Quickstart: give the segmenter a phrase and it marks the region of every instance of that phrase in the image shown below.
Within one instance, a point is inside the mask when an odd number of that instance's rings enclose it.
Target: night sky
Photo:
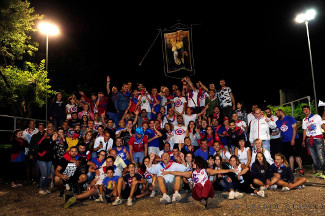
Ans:
[[[160,29],[171,27],[179,20],[184,24],[193,24],[193,50],[196,75],[190,78],[196,82],[200,80],[207,85],[212,82],[219,88],[219,78],[224,78],[233,91],[236,100],[242,100],[248,105],[256,103],[262,106],[264,99],[266,104],[279,104],[279,89],[297,90],[300,96],[313,95],[312,83],[306,29],[304,24],[295,24],[294,19],[297,14],[311,8],[317,9],[316,19],[309,23],[310,35],[318,99],[325,99],[321,89],[324,76],[325,25],[324,21],[325,7],[321,1],[262,1],[258,3],[249,1],[213,1],[216,3],[180,3],[164,1],[154,4],[144,4],[139,1],[131,4],[126,2],[104,5],[104,1],[84,1],[32,0],[31,5],[37,13],[46,15],[45,20],[53,21],[60,26],[61,35],[49,38],[49,75],[54,90],[64,90],[68,93],[76,93],[81,89],[87,93],[105,90],[106,75],[111,75],[112,83],[120,87],[122,82],[131,81],[135,84],[140,81],[148,88],[155,86],[177,84],[181,87],[181,81],[174,79],[166,78],[163,71],[162,41],[160,36],[140,68],[139,64]],[[36,33],[33,38],[40,43],[37,59],[45,58],[45,36]]]

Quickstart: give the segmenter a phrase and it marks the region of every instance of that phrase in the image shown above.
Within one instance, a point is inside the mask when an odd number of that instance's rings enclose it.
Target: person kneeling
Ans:
[[[163,171],[163,175],[171,174],[174,175],[182,176],[188,178],[192,178],[194,186],[192,192],[192,197],[206,207],[207,207],[208,202],[208,198],[213,198],[214,196],[214,190],[212,184],[209,179],[209,175],[213,176],[214,175],[224,173],[232,172],[234,171],[229,169],[227,170],[215,170],[208,168],[208,164],[202,157],[198,156],[194,158],[192,165],[193,170],[191,171],[184,172],[174,171]]]
[[[147,167],[147,170],[149,173],[157,175],[157,178],[158,184],[155,185],[155,190],[158,191],[158,187],[163,196],[160,200],[161,203],[169,203],[172,201],[174,202],[180,201],[182,197],[179,193],[179,191],[182,185],[182,180],[180,176],[168,175],[163,175],[162,172],[167,170],[170,171],[180,171],[182,172],[187,170],[187,167],[182,164],[179,164],[175,162],[170,161],[170,157],[169,153],[166,152],[162,154],[162,162],[161,162],[157,164],[152,164],[155,159],[155,154],[150,154],[150,161]],[[174,193],[172,196],[172,200],[170,198],[169,194]]]
[[[267,185],[267,187],[269,187],[273,185],[276,185],[282,187],[282,191],[288,191],[295,188],[302,188],[305,186],[303,185],[306,181],[306,178],[302,177],[295,180],[291,169],[289,165],[284,156],[284,155],[280,154],[276,154],[275,157],[275,163],[270,166],[270,180]]]
[[[133,196],[136,196],[142,193],[141,192],[140,183],[144,188],[147,180],[143,179],[141,175],[135,172],[136,171],[136,167],[134,163],[130,163],[127,167],[129,173],[124,175],[124,176],[119,178],[117,186],[117,196],[116,200],[111,204],[115,206],[122,204],[122,202],[121,198],[124,199],[128,198],[127,199],[127,205],[132,207],[133,203]]]
[[[117,176],[113,176],[114,174],[114,169],[111,165],[110,167],[105,167],[106,174],[107,176],[103,181],[102,185],[94,185],[88,188],[88,190],[78,195],[72,196],[74,195],[65,195],[65,200],[66,202],[64,206],[65,208],[69,208],[71,205],[75,204],[78,199],[80,201],[86,199],[92,196],[98,197],[99,198],[95,200],[98,201],[103,201],[102,197],[105,191],[105,198],[108,204],[111,200],[111,196],[117,197],[116,196],[116,185],[118,181],[119,177]]]

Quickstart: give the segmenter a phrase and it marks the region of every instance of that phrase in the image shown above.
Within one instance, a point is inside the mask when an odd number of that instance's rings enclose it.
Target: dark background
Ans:
[[[163,62],[161,38],[158,38],[141,67],[138,65],[158,33],[158,29],[171,27],[179,20],[185,24],[193,24],[193,51],[196,75],[190,78],[196,81],[200,80],[206,85],[212,81],[218,89],[220,78],[225,78],[227,83],[233,90],[236,100],[243,100],[249,106],[254,102],[261,106],[269,104],[279,105],[279,89],[298,90],[297,98],[309,95],[313,97],[313,91],[306,31],[305,24],[295,24],[294,19],[297,14],[311,8],[315,8],[317,12],[315,20],[309,22],[309,26],[318,99],[323,99],[322,86],[324,67],[323,60],[325,44],[324,14],[325,8],[322,1],[219,1],[212,3],[199,3],[162,1],[155,5],[137,2],[133,3],[122,2],[107,5],[99,1],[84,1],[32,0],[31,5],[37,13],[46,15],[45,20],[53,21],[60,27],[61,35],[49,38],[49,76],[54,89],[77,94],[78,90],[83,90],[87,93],[105,90],[106,75],[111,75],[112,83],[120,88],[123,82],[132,81],[134,85],[138,82],[142,82],[147,88],[163,85],[171,86],[172,83],[181,84],[179,80],[166,78],[163,71]],[[36,32],[34,39],[40,43],[39,51],[36,55],[38,59],[45,59],[45,36]]]

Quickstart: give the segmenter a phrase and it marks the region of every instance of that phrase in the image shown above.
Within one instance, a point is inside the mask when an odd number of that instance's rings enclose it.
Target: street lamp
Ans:
[[[47,22],[43,22],[39,24],[38,28],[40,31],[42,33],[46,35],[46,70],[48,73],[48,41],[49,35],[53,35],[52,36],[59,34],[59,30],[57,26],[53,24]],[[46,125],[47,123],[48,108],[47,101],[47,95],[46,98],[46,117],[45,115],[46,121]]]
[[[309,33],[308,22],[309,21],[314,19],[316,15],[316,11],[312,9],[309,9],[311,10],[307,10],[305,13],[299,14],[297,15],[295,21],[298,23],[305,23],[307,34],[308,43],[310,60],[312,77],[313,85],[314,97],[315,101],[315,105],[316,113],[318,113],[317,106],[317,101],[315,83],[313,66],[311,49]]]

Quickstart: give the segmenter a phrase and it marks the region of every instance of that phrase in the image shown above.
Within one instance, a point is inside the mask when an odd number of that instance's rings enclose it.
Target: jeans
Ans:
[[[144,151],[140,152],[133,152],[133,158],[134,162],[139,164],[143,162],[144,156]]]
[[[107,113],[109,116],[109,118],[113,120],[116,127],[118,127],[118,120],[119,122],[118,117],[118,113],[107,112]]]
[[[324,143],[323,139],[313,139],[312,147],[309,143],[309,139],[307,138],[306,142],[307,142],[308,149],[310,153],[316,170],[322,170],[323,172],[325,171],[324,150]]]
[[[219,184],[225,189],[223,190],[230,191],[232,188],[233,190],[233,186],[232,182],[229,182],[225,180],[221,180]]]
[[[49,177],[51,169],[52,163],[52,161],[42,161],[38,160],[37,163],[40,169],[41,174],[40,183],[39,181],[39,186],[41,190],[47,190],[49,186],[50,182]]]

